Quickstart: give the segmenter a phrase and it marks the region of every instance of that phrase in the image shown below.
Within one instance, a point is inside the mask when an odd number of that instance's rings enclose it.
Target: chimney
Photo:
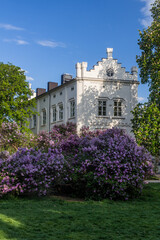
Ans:
[[[36,97],[40,96],[41,95],[46,92],[46,89],[42,88],[37,88],[36,91]]]
[[[72,75],[65,73],[67,74],[62,74],[61,77],[61,84],[63,84],[70,81],[71,79],[72,81]]]
[[[49,91],[57,87],[58,85],[58,83],[54,82],[48,82],[48,91]]]
[[[113,55],[112,57],[113,52],[113,48],[108,48],[106,49],[107,55],[108,60],[109,59],[113,59]]]

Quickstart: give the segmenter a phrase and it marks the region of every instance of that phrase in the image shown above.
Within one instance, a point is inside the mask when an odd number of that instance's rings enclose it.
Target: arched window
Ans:
[[[63,103],[60,103],[59,106],[59,119],[60,121],[63,120]]]
[[[47,115],[46,117],[47,113],[46,115],[46,109],[44,109],[46,108],[42,109],[41,116],[41,125],[46,125],[46,119]]]
[[[75,101],[76,100],[72,99],[70,101],[70,115],[69,113],[70,118],[76,117],[75,116]]]
[[[55,122],[56,120],[56,116],[57,118],[56,113],[56,105],[53,105],[52,108],[52,122]]]

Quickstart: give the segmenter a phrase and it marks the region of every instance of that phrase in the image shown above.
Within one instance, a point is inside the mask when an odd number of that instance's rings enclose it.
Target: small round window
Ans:
[[[109,70],[108,68],[106,72],[108,77],[112,77],[114,75],[114,71],[113,68],[109,68]]]

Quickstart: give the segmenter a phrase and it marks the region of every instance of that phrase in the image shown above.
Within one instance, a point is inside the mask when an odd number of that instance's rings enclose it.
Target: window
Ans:
[[[33,128],[37,127],[36,126],[36,115],[34,113],[33,118]]]
[[[106,100],[98,100],[98,116],[106,116],[106,112],[107,108],[106,110],[107,102]]]
[[[70,103],[70,118],[75,117],[75,100],[71,100]]]
[[[46,109],[42,109],[41,118],[41,125],[45,125],[46,123]]]
[[[122,101],[114,101],[114,116],[120,116],[118,117],[122,116]]]
[[[75,90],[74,89],[74,87],[71,87],[71,91]]]
[[[60,92],[60,95],[62,95],[62,92]]]
[[[55,122],[56,120],[56,106],[53,106],[52,109],[52,121]]]
[[[63,120],[63,104],[59,104],[59,120]]]
[[[32,118],[30,118],[30,122],[29,126],[30,130],[32,127]]]
[[[108,68],[106,72],[108,77],[112,77],[114,75],[114,71],[113,68],[109,68],[109,70]]]

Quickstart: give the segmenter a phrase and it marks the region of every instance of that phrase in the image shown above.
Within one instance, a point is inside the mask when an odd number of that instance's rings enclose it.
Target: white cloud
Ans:
[[[138,97],[138,102],[142,102],[141,103],[143,102],[144,103],[147,99],[143,97]]]
[[[150,25],[152,21],[152,19],[150,9],[153,7],[150,5],[154,3],[154,0],[140,0],[141,2],[145,2],[145,6],[141,9],[142,14],[144,15],[143,19],[140,19],[141,25],[143,25],[145,27],[151,26]]]
[[[22,31],[25,29],[23,28],[17,27],[10,24],[2,24],[1,22],[0,27],[1,28],[2,28],[6,30],[11,30]]]
[[[28,72],[28,71],[21,68],[21,71],[24,71],[25,74],[29,73]]]
[[[26,41],[22,40],[15,40],[15,42],[19,45],[25,45],[30,44]]]
[[[65,47],[65,44],[61,42],[51,41],[45,40],[41,40],[43,41],[37,41],[38,44],[42,46],[54,48],[57,47]]]
[[[26,80],[29,81],[33,81],[35,79],[29,76],[26,76]]]
[[[5,39],[2,41],[7,42],[14,42],[18,45],[26,45],[30,43],[24,40],[18,39]]]

